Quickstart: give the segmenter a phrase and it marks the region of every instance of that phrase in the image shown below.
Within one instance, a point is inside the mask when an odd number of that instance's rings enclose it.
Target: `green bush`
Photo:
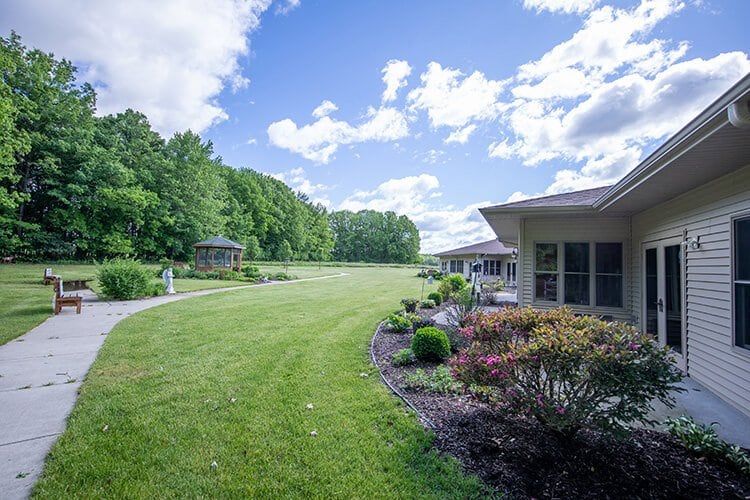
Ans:
[[[443,301],[443,295],[439,292],[435,291],[428,294],[427,298],[434,301],[437,306],[439,306]]]
[[[735,469],[746,474],[750,474],[750,457],[737,446],[728,443],[720,439],[713,428],[717,424],[704,425],[696,423],[692,417],[683,415],[677,418],[668,418],[665,422],[670,433],[681,441],[683,445],[691,452],[726,462]]]
[[[438,291],[445,300],[452,297],[456,293],[469,288],[469,286],[464,276],[460,274],[452,274],[443,279],[438,287]]]
[[[461,331],[472,343],[450,361],[454,375],[466,385],[476,387],[480,393],[508,413],[534,417],[541,423],[564,437],[572,437],[580,428],[587,427],[620,436],[628,433],[630,424],[637,421],[648,424],[654,423],[648,419],[652,400],[658,399],[668,406],[674,405],[669,392],[677,388],[673,384],[681,379],[679,373],[672,365],[668,348],[659,345],[655,339],[623,323],[608,323],[589,316],[575,316],[568,307],[547,311],[508,308],[495,313],[475,312],[467,316],[466,325]]]
[[[394,332],[401,333],[411,328],[412,324],[408,319],[398,314],[392,314],[384,321],[387,327]]]
[[[147,296],[155,289],[151,285],[153,277],[152,271],[145,267],[137,260],[118,258],[106,261],[99,267],[97,274],[97,278],[102,289],[103,294],[108,297],[119,300],[127,300]]]
[[[218,271],[219,275],[219,279],[223,280],[238,281],[242,279],[243,275],[237,271],[231,270],[225,270],[223,269]]]
[[[431,299],[425,299],[419,303],[419,307],[422,308],[427,309],[431,309],[435,307],[436,305],[435,301]]]
[[[417,305],[419,304],[419,300],[414,298],[405,298],[400,301],[404,308],[407,313],[415,313],[416,311]]]
[[[449,328],[445,330],[445,331],[450,343],[451,352],[455,353],[469,345],[468,339],[463,335],[459,329],[453,328]]]
[[[448,367],[441,365],[434,369],[429,375],[422,369],[418,369],[412,374],[407,374],[405,377],[404,387],[412,389],[418,389],[428,392],[444,394],[458,393],[461,389],[461,384],[456,382],[453,378]]]
[[[254,265],[249,264],[242,266],[242,273],[245,277],[256,279],[262,277],[258,267]]]
[[[166,284],[161,280],[157,281],[151,281],[147,287],[145,295],[150,296],[158,296],[166,294]]]
[[[283,272],[278,272],[269,277],[271,278],[269,279],[280,281],[286,281],[293,280],[297,279],[297,277]]]
[[[417,359],[425,361],[433,361],[438,362],[443,360],[450,355],[450,344],[447,336],[444,331],[433,327],[423,327],[416,330],[412,339],[411,348]]]
[[[402,349],[398,351],[392,355],[392,362],[394,366],[403,366],[408,365],[414,363],[416,359],[411,349],[407,348],[408,349]]]

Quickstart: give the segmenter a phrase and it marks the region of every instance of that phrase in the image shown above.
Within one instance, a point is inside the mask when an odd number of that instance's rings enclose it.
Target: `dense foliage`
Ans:
[[[249,169],[233,169],[215,155],[212,144],[189,130],[165,139],[152,129],[145,115],[133,110],[103,117],[95,116],[96,95],[91,85],[76,83],[76,69],[70,62],[24,46],[16,34],[0,39],[0,255],[15,255],[28,259],[97,259],[116,256],[133,256],[148,260],[168,259],[191,261],[193,243],[219,234],[247,246],[243,260],[330,260],[335,238],[350,238],[340,233],[340,213],[330,216],[322,205],[311,203],[304,193],[295,193],[281,181]],[[361,216],[367,236],[356,233],[350,243],[356,248],[337,252],[336,259],[381,262],[415,262],[420,238],[409,218],[369,211]]]
[[[450,354],[450,344],[446,333],[438,328],[428,326],[417,329],[412,337],[411,348],[417,359],[425,361],[433,361],[438,362],[447,358]]]
[[[330,213],[330,224],[334,239],[333,256],[334,260],[347,261],[386,263],[417,263],[420,259],[419,253],[420,241],[419,233],[413,222],[406,215],[398,216],[390,211],[382,213],[371,210],[363,210],[356,213],[346,210]]]
[[[160,283],[156,283],[152,286],[154,276],[153,272],[136,261],[131,259],[122,259],[118,258],[102,263],[97,272],[97,278],[103,293],[106,297],[121,300],[128,300],[151,295],[160,295],[164,286]]]
[[[636,421],[647,423],[652,400],[658,399],[670,406],[672,402],[669,392],[680,377],[670,362],[668,349],[659,345],[656,340],[623,323],[608,323],[589,316],[576,316],[567,308],[545,311],[507,308],[496,313],[475,312],[469,315],[463,333],[472,343],[451,360],[452,371],[457,378],[509,412],[533,417],[561,435],[572,436],[582,427],[590,427],[618,435],[626,434],[629,424]]]
[[[679,440],[687,449],[696,454],[724,461],[737,470],[746,474],[750,475],[750,456],[741,450],[738,446],[729,444],[718,437],[714,428],[715,422],[708,425],[697,423],[692,417],[684,415],[676,418],[668,418],[666,422],[668,431]]]

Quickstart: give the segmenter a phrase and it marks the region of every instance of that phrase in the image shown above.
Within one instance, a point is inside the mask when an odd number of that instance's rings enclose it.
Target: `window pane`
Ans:
[[[557,244],[553,243],[536,243],[536,271],[557,271]]]
[[[553,301],[557,301],[557,274],[535,274],[535,300]]]
[[[613,307],[622,307],[622,276],[596,275],[596,306]]]
[[[622,274],[622,243],[596,243],[596,273],[615,274]]]
[[[735,284],[735,341],[738,346],[750,348],[750,285],[744,284]]]
[[[565,272],[588,273],[589,271],[589,243],[565,243]]]
[[[657,328],[658,316],[657,303],[658,299],[657,264],[657,252],[656,248],[646,249],[646,332],[655,336],[658,332]]]
[[[585,305],[589,305],[589,274],[569,274],[565,273],[565,304]]]
[[[750,280],[750,218],[735,221],[734,249],[735,269],[735,280]]]

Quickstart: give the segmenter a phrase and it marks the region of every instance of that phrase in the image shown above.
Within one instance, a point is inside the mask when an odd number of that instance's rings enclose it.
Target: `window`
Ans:
[[[510,282],[515,282],[516,280],[516,264],[514,261],[513,263],[509,262],[507,264],[506,271],[507,269],[506,275],[506,279]]]
[[[450,263],[450,272],[453,273],[459,273],[463,274],[464,270],[464,261],[462,260],[451,260]]]
[[[441,270],[443,273],[447,272],[448,266],[448,261],[441,261]]]
[[[500,275],[501,265],[500,261],[492,260],[483,260],[483,273],[486,275]]]
[[[733,286],[735,342],[737,346],[750,349],[750,217],[734,220],[733,246],[734,258]]]
[[[623,255],[621,243],[596,243],[596,305],[607,307],[622,307],[623,297]]]
[[[535,243],[535,273],[534,296],[535,300],[548,301],[557,301],[558,261],[558,245],[555,243]]]
[[[564,300],[565,304],[582,305],[589,305],[590,301],[589,296],[590,277],[589,266],[589,242],[582,243],[565,243],[564,248],[564,259],[565,287]]]

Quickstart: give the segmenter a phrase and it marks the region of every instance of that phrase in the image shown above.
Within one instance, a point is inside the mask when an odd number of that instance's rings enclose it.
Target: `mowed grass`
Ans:
[[[381,383],[367,353],[374,328],[386,314],[398,309],[402,297],[419,297],[422,283],[413,269],[347,268],[345,277],[239,290],[185,300],[147,310],[123,321],[110,334],[84,384],[66,430],[51,451],[43,476],[33,492],[36,498],[105,497],[146,498],[208,497],[217,498],[469,498],[488,494],[476,478],[464,476],[456,462],[432,451],[430,435]]]
[[[62,265],[36,264],[9,264],[0,266],[0,345],[4,344],[25,333],[45,320],[52,315],[52,307],[53,289],[52,285],[43,286],[43,277],[45,268],[52,267],[54,273],[62,276],[63,280],[84,279],[94,279],[97,269],[92,265]]]

